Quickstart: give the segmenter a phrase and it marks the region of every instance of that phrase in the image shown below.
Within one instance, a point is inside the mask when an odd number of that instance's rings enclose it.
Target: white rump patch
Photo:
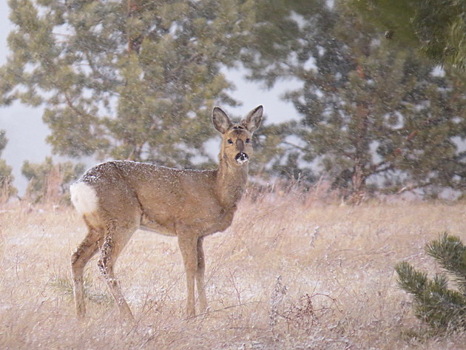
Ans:
[[[70,185],[71,200],[75,208],[81,215],[88,214],[94,212],[98,209],[98,198],[95,189],[91,186],[83,182],[78,182]]]

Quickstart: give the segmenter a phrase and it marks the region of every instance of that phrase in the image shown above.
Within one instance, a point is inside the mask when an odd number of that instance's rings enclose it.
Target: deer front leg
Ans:
[[[207,308],[207,302],[205,290],[205,282],[204,278],[205,270],[205,258],[202,244],[204,238],[200,237],[197,242],[197,263],[196,284],[198,292],[199,298],[200,308],[200,312],[206,312]]]
[[[197,273],[198,268],[197,243],[198,239],[197,236],[190,237],[189,235],[179,234],[178,241],[181,253],[183,258],[186,276],[187,290],[187,309],[186,309],[188,318],[195,316],[195,301],[194,297],[195,281],[195,277]]]

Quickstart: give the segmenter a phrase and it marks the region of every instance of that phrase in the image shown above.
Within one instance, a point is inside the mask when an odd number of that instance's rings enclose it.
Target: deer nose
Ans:
[[[244,144],[243,140],[239,139],[236,142],[236,147],[239,152],[243,152],[244,148]]]

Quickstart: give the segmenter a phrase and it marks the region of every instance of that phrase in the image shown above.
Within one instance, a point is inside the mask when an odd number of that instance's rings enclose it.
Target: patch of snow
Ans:
[[[431,75],[434,77],[444,77],[445,75],[445,70],[439,65],[432,70]]]

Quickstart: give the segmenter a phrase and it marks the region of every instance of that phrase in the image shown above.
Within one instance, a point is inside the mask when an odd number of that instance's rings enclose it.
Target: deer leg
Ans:
[[[98,263],[101,272],[105,279],[111,293],[118,306],[121,316],[125,319],[133,320],[134,318],[130,309],[121,291],[120,285],[115,276],[114,271],[114,266],[119,255],[134,231],[129,229],[120,230],[116,230],[113,225],[109,225],[107,233],[101,249],[101,257]]]
[[[204,279],[205,267],[205,257],[202,244],[204,239],[201,237],[197,241],[197,263],[196,280],[196,284],[198,292],[200,307],[200,312],[205,312],[207,309],[207,302],[205,290],[205,283]]]
[[[98,249],[99,232],[89,227],[89,232],[72,256],[71,260],[73,283],[73,290],[77,314],[79,318],[83,318],[86,312],[85,305],[84,296],[83,275],[84,269],[87,263],[96,253]]]
[[[194,296],[195,282],[195,278],[197,271],[198,266],[197,249],[197,237],[192,237],[180,235],[178,237],[178,241],[181,253],[183,258],[186,275],[187,291],[187,317],[195,317],[195,301]]]

